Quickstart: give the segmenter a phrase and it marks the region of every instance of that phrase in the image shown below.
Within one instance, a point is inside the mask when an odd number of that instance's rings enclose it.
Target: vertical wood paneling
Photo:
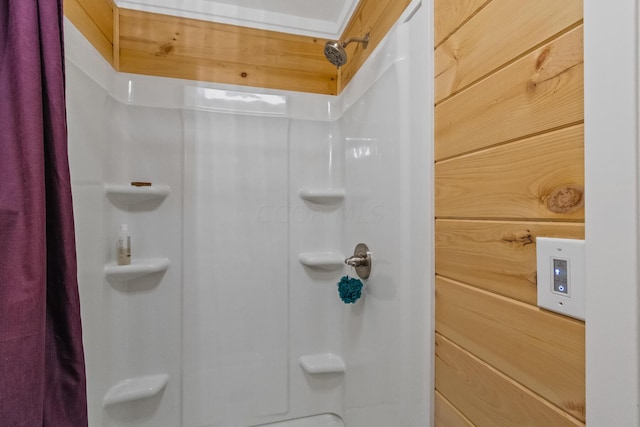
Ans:
[[[435,50],[435,100],[438,102],[502,66],[518,56],[542,43],[582,20],[582,0],[536,0],[534,8],[529,0],[493,0],[454,34]]]
[[[436,280],[436,331],[488,364],[496,368],[514,380],[538,394],[581,421],[585,420],[585,393],[584,326],[582,322],[549,312],[440,277]],[[442,394],[451,400],[450,396],[440,388]]]

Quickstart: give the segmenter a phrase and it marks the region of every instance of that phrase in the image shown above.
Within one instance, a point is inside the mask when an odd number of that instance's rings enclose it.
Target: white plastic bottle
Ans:
[[[117,256],[117,265],[131,265],[131,238],[129,234],[128,226],[126,224],[122,224],[120,228],[119,235],[117,243],[117,248],[116,252]]]

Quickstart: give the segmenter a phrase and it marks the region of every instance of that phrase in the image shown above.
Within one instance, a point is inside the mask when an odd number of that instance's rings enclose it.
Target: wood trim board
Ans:
[[[371,37],[367,50],[355,43],[348,46],[349,62],[339,70],[325,59],[323,51],[326,39],[290,34],[120,8],[114,5],[111,0],[65,0],[65,14],[117,71],[139,74],[313,93],[335,95],[341,92],[411,2],[411,0],[361,0],[341,37],[342,41],[351,36],[359,37],[370,31]]]

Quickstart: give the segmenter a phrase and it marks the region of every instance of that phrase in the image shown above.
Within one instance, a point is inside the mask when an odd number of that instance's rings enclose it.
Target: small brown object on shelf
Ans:
[[[130,185],[138,187],[147,186],[152,186],[152,183],[150,182],[144,182],[134,181],[130,183],[132,184]]]

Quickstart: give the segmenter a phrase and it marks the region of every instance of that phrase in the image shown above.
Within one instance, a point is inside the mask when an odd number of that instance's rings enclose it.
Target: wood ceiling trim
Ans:
[[[110,0],[65,0],[65,14],[102,55],[117,71],[148,75],[257,87],[336,95],[346,86],[410,3],[412,0],[361,0],[341,38],[359,37],[371,31],[371,40],[367,49],[355,44],[349,46],[349,63],[338,70],[324,58],[323,50],[325,39],[237,26],[120,8]]]

